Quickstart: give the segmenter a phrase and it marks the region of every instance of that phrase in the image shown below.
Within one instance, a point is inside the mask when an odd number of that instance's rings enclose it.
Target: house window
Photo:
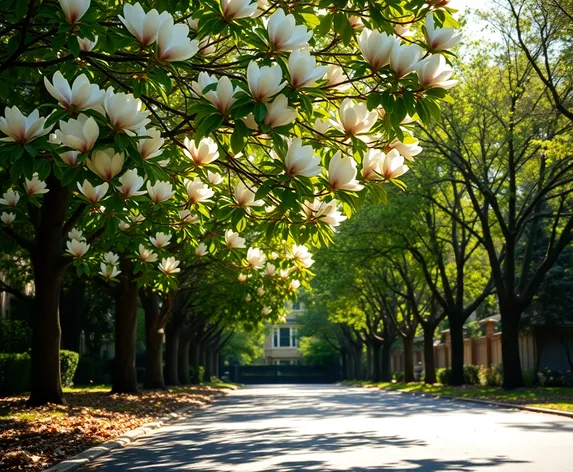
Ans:
[[[278,328],[274,328],[273,331],[273,347],[278,347]]]
[[[286,327],[288,328],[279,328],[279,343],[280,347],[291,347],[291,342],[290,344],[291,339],[290,332],[291,332],[290,328]]]
[[[297,329],[295,328],[291,328],[291,346],[293,347],[297,347]]]
[[[286,327],[273,327],[273,335],[272,342],[273,348],[293,348],[298,347],[297,336],[297,332],[296,328]]]

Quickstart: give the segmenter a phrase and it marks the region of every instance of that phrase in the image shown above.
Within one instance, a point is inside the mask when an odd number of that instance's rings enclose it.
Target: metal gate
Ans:
[[[340,380],[340,369],[335,366],[309,366],[287,365],[283,366],[277,365],[242,366],[237,365],[230,369],[230,373],[231,381],[246,384],[305,384],[334,383]]]

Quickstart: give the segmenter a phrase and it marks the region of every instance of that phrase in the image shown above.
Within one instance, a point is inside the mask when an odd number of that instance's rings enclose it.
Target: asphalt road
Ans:
[[[200,412],[158,430],[153,435],[98,460],[84,469],[104,472],[189,470],[206,472],[311,471],[418,471],[573,472],[573,419],[522,411],[498,409],[474,404],[362,389],[337,386],[284,386],[249,387],[236,391]]]

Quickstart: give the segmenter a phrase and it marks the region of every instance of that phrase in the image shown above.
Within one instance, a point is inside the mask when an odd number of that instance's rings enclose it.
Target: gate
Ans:
[[[246,366],[235,365],[231,370],[231,380],[238,383],[249,384],[308,384],[335,383],[341,379],[340,369],[335,366],[322,366],[274,365]]]

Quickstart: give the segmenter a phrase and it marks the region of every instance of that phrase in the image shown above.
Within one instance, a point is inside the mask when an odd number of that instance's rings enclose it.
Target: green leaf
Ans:
[[[329,32],[332,25],[332,21],[333,17],[334,16],[329,13],[327,13],[321,20],[319,25],[317,29],[318,37],[322,37],[326,36],[328,32]]]
[[[74,57],[79,57],[80,53],[81,53],[80,46],[79,44],[76,36],[70,35],[67,42],[69,48]]]
[[[262,122],[264,119],[267,113],[267,109],[264,103],[258,102],[255,106],[253,112],[255,118],[257,122]]]
[[[201,139],[214,131],[220,127],[223,122],[223,116],[217,113],[210,116],[202,120],[197,128],[196,132],[195,141],[197,142]]]
[[[50,175],[52,167],[50,162],[46,159],[36,160],[36,163],[35,170],[38,174],[38,176],[40,180],[44,180]]]

